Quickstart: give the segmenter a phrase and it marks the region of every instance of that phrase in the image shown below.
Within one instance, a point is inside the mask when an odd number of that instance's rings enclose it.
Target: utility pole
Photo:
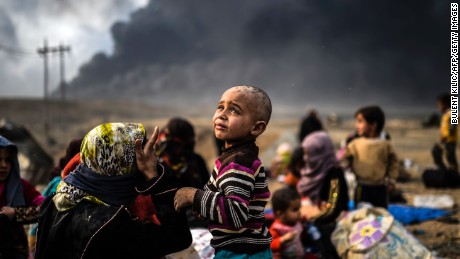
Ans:
[[[64,101],[65,101],[65,85],[66,87],[65,78],[65,72],[64,53],[66,52],[70,52],[70,46],[65,46],[62,44],[61,44],[55,49],[52,50],[55,51],[59,52],[60,60],[60,73],[61,79],[60,84],[61,96],[61,100]]]
[[[59,53],[60,59],[60,73],[61,79],[60,83],[61,99],[63,102],[65,99],[65,82],[64,73],[65,75],[64,54],[66,52],[70,52],[70,46],[65,46],[62,44],[56,47],[49,47],[46,40],[44,40],[44,46],[37,49],[38,54],[43,57],[44,61],[44,126],[45,134],[49,134],[49,127],[48,104],[48,80],[49,82],[48,75],[48,53]]]
[[[44,86],[44,131],[46,135],[48,135],[49,129],[48,108],[48,54],[50,50],[47,44],[47,40],[44,40],[44,45],[42,48],[38,48],[37,51],[39,55],[43,57],[44,61],[44,82],[43,80]]]

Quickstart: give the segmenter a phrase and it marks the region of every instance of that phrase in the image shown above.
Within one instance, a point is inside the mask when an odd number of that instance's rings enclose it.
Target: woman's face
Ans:
[[[8,178],[12,165],[11,160],[12,162],[11,155],[12,155],[10,150],[8,149],[3,148],[1,149],[0,150],[0,182],[4,182]]]

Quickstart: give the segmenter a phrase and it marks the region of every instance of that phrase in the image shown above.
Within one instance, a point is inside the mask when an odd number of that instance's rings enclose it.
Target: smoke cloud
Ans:
[[[379,104],[388,109],[435,108],[435,95],[449,90],[449,58],[450,16],[449,1],[386,1],[290,0],[281,2],[276,0],[206,0],[195,2],[184,0],[151,0],[147,6],[132,13],[129,22],[117,22],[111,26],[111,35],[114,42],[112,54],[98,53],[79,69],[78,75],[71,81],[69,90],[75,98],[110,98],[137,99],[162,104],[185,104],[200,109],[206,104],[215,105],[224,89],[237,84],[251,84],[265,89],[279,107],[296,106],[303,112],[305,105],[337,109],[346,108],[355,109],[360,106],[370,104]]]

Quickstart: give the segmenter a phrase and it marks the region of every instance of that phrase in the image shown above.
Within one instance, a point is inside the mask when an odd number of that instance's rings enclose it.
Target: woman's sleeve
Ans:
[[[174,208],[174,198],[176,191],[172,192],[168,192],[158,195],[152,195],[152,199],[156,210],[156,214],[160,222],[160,225],[148,224],[153,230],[158,228],[158,230],[153,231],[152,234],[156,234],[156,241],[155,247],[159,247],[166,254],[186,249],[192,244],[192,237],[188,223],[184,212],[177,213]]]
[[[25,180],[21,179],[23,187],[24,195],[26,206],[22,207],[14,207],[17,222],[22,223],[30,223],[37,222],[39,213],[39,205],[43,202],[44,198],[35,188],[35,187]]]
[[[317,224],[325,224],[333,222],[336,220],[342,211],[347,210],[348,202],[348,190],[346,182],[342,170],[335,168],[336,171],[330,172],[334,175],[326,180],[329,182],[325,182],[321,191],[323,197],[326,196],[326,208],[313,220]],[[327,196],[323,195],[327,193]]]
[[[191,245],[192,239],[191,233],[184,213],[179,213],[174,210],[174,197],[178,187],[163,174],[168,174],[168,170],[159,165],[157,171],[162,173],[157,177],[150,180],[142,186],[138,188],[138,192],[144,195],[150,195],[150,200],[145,198],[143,202],[148,201],[152,202],[155,209],[155,215],[160,224],[152,223],[143,224],[140,228],[138,224],[135,225],[141,235],[145,235],[145,239],[141,239],[140,243],[155,248],[155,255],[164,255],[186,249]]]

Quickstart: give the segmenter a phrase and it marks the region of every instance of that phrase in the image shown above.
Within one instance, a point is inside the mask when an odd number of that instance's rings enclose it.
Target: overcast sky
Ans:
[[[43,97],[43,60],[37,53],[37,48],[42,47],[45,38],[49,46],[56,46],[60,44],[70,45],[71,51],[66,57],[66,77],[67,81],[76,76],[79,66],[87,61],[97,52],[104,52],[111,55],[113,47],[113,41],[110,34],[110,27],[116,21],[127,21],[131,12],[147,4],[148,0],[81,0],[77,1],[69,0],[1,0],[0,5],[0,97],[13,97],[17,96],[32,97]],[[51,56],[49,61],[50,75],[50,89],[54,90],[59,81],[59,56]]]
[[[448,1],[426,0],[389,1],[297,0],[201,0],[195,3],[188,0],[103,0],[99,1],[41,0],[2,0],[0,4],[0,50],[0,96],[43,96],[43,61],[35,52],[42,45],[45,37],[52,46],[64,43],[73,49],[66,59],[67,64],[66,77],[73,97],[138,98],[154,102],[179,103],[195,101],[194,106],[215,101],[222,91],[234,84],[253,84],[265,89],[276,103],[292,104],[304,111],[305,106],[327,106],[335,109],[352,108],[370,104],[383,105],[386,110],[395,106],[398,110],[422,107],[435,110],[435,95],[449,90],[449,22],[450,10]],[[59,78],[58,56],[50,59],[50,87],[56,89]]]

